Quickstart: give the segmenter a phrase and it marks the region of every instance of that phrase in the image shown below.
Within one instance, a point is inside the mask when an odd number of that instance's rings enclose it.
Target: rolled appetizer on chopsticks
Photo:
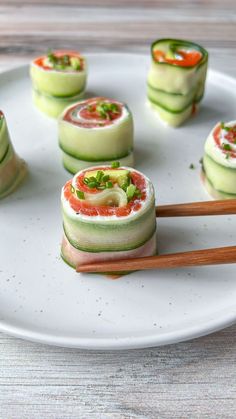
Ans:
[[[36,58],[31,64],[30,71],[33,87],[33,100],[36,106],[43,112],[52,117],[57,117],[66,107],[82,98],[85,91],[87,76],[87,66],[85,58],[76,52],[70,51],[55,51],[47,54],[47,55]]]
[[[236,198],[236,121],[232,121],[226,123],[222,122],[217,124],[210,133],[205,144],[205,151],[203,159],[202,172],[202,179],[207,190],[215,199],[225,199]]]
[[[156,253],[156,223],[154,189],[149,179],[141,173],[131,168],[121,167],[115,161],[112,166],[104,166],[94,167],[79,172],[62,188],[62,205],[64,232],[61,251],[63,259],[74,268],[83,263],[153,255]]]
[[[173,39],[161,39],[154,42],[151,47],[151,67],[148,75],[147,84],[147,91],[148,99],[151,105],[157,112],[160,118],[166,123],[172,126],[179,126],[196,111],[199,103],[203,97],[208,63],[208,54],[206,50],[198,44],[188,41]]]
[[[19,158],[15,152],[11,142],[7,126],[6,120],[2,111],[0,111],[0,199],[11,193],[16,189],[23,179],[26,173],[26,165],[24,161]]]
[[[98,165],[111,164],[112,161],[119,160],[121,165],[129,166],[133,167],[133,120],[131,112],[125,104],[117,101],[102,97],[96,97],[79,102],[65,109],[59,119],[59,144],[62,151],[62,158],[64,167],[73,174],[87,167]]]

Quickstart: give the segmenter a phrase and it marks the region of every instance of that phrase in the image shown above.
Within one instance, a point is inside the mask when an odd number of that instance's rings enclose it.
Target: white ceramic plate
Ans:
[[[57,140],[57,123],[37,111],[32,105],[28,69],[24,67],[0,74],[0,108],[5,112],[12,139],[17,151],[28,163],[29,175],[22,187],[14,194],[0,202],[0,329],[12,335],[48,344],[72,347],[96,349],[116,349],[146,347],[172,343],[207,334],[231,324],[236,320],[236,265],[160,271],[136,272],[113,282],[102,275],[78,275],[60,259],[60,243],[62,232],[62,222],[60,212],[60,189],[71,176],[62,168]],[[199,114],[180,128],[174,129],[163,126],[145,102],[145,81],[150,59],[144,56],[120,54],[90,54],[89,59],[89,94],[112,97],[128,103],[134,115],[136,167],[148,175],[155,185],[157,204],[205,200],[209,198],[202,186],[199,174],[204,142],[209,131],[216,121],[236,119],[236,80],[214,71],[209,71],[206,95]],[[236,217],[231,216],[176,219],[161,219],[158,223],[158,247],[160,253],[181,251],[235,244]],[[196,166],[193,171],[189,167],[192,162]]]

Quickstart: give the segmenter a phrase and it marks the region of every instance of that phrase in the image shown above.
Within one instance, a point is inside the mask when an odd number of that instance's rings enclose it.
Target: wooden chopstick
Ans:
[[[207,201],[187,203],[181,204],[168,205],[156,206],[156,217],[171,217],[194,216],[217,215],[223,215],[236,214],[236,199],[228,199],[230,200],[225,200]]]
[[[207,249],[185,252],[169,254],[166,254],[158,256],[145,257],[102,262],[77,266],[77,272],[117,272],[141,270],[154,269],[165,269],[185,267],[195,266],[212,265],[236,263],[236,246],[231,246],[225,247]]]

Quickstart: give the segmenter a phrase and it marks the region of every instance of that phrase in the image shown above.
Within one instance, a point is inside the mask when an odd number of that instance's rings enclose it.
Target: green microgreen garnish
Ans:
[[[80,70],[81,68],[81,63],[79,58],[77,57],[71,57],[70,60],[70,64],[74,70]]]
[[[233,127],[227,127],[224,122],[221,122],[220,125],[221,129],[222,129],[228,132],[233,130],[235,128]]]
[[[191,170],[195,169],[195,166],[192,162],[189,166],[189,169],[193,169]]]
[[[121,167],[120,166],[120,162],[116,161],[115,161],[111,163],[111,168],[113,169]]]
[[[81,190],[76,190],[76,193],[78,198],[84,200],[82,199],[86,199],[85,198],[84,192],[80,191]]]
[[[58,57],[50,50],[49,49],[47,56],[48,61],[49,61],[53,68],[60,70],[63,70],[70,67],[74,70],[80,70],[81,68],[81,63],[79,58],[77,57],[70,57],[70,56],[66,54]]]
[[[141,192],[134,184],[130,184],[127,188],[126,193],[128,200],[129,201],[135,197],[141,197]]]
[[[102,178],[102,182],[105,183],[110,179],[110,176],[108,175],[104,175]]]
[[[113,187],[113,183],[111,181],[107,181],[105,185],[106,185],[106,188],[112,188]]]
[[[90,181],[87,185],[88,187],[92,189],[92,188],[96,188],[98,185],[99,184],[95,181]]]
[[[223,148],[224,150],[231,151],[231,146],[229,144],[223,143]]]
[[[119,112],[119,108],[117,104],[108,102],[98,102],[96,105],[96,110],[102,118],[111,120],[112,119],[112,115],[110,114],[118,114]]]
[[[102,171],[98,171],[96,176],[96,180],[99,182],[101,182],[102,179],[104,175],[104,172]]]

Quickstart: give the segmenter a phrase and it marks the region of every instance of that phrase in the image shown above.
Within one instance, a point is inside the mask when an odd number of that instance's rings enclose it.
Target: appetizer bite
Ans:
[[[4,115],[2,111],[0,111],[0,199],[4,197],[14,191],[23,179],[26,173],[26,166],[25,162],[18,157],[15,152],[10,139],[8,130],[6,122]]]
[[[141,173],[133,169],[119,166],[119,162],[115,162],[110,166],[93,167],[79,172],[63,187],[61,196],[63,217],[64,233],[61,250],[62,258],[73,268],[84,263],[134,257],[155,255],[156,251],[156,223],[154,189],[149,179]]]
[[[102,97],[96,97],[79,102],[65,109],[59,119],[59,145],[62,151],[62,158],[64,167],[73,174],[77,173],[78,171],[90,166],[111,164],[112,161],[119,160],[121,165],[133,167],[133,120],[131,112],[126,105],[120,102]]]
[[[203,159],[202,172],[202,179],[207,190],[215,199],[225,199],[236,198],[236,121],[232,121],[226,123],[222,122],[217,124],[210,133],[205,144],[205,151]]]
[[[147,91],[148,99],[151,105],[157,112],[159,116],[163,121],[172,126],[179,126],[192,114],[196,112],[199,103],[203,97],[208,61],[208,54],[206,50],[197,44],[188,41],[172,39],[161,39],[154,42],[151,47],[152,62],[147,81]]]
[[[48,53],[46,56],[37,57],[31,64],[30,71],[33,87],[33,100],[36,106],[43,112],[51,116],[56,117],[69,105],[77,101],[83,97],[85,89],[87,76],[87,67],[85,59],[79,53],[70,51],[56,51]]]

